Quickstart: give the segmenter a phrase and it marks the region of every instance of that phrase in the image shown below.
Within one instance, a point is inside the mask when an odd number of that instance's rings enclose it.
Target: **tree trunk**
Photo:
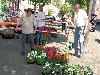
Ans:
[[[89,4],[87,4],[87,14],[89,14]]]
[[[89,37],[89,30],[88,30],[85,35],[84,40],[84,46],[87,46],[89,38],[88,35]]]

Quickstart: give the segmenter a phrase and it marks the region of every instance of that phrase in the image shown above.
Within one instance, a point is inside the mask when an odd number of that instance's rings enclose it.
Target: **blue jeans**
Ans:
[[[37,32],[37,43],[40,44],[43,42],[43,32]],[[36,29],[41,30],[45,29],[43,28],[45,27],[39,27]]]
[[[34,38],[33,34],[26,34],[22,33],[22,51],[20,52],[26,52],[26,43],[28,42],[30,46],[31,49],[33,49],[34,43]]]
[[[81,54],[84,50],[84,43],[83,45],[84,39],[84,27],[80,26],[82,27],[76,27],[75,29],[74,40],[74,44],[75,54],[78,54],[78,42],[79,40],[80,52]]]

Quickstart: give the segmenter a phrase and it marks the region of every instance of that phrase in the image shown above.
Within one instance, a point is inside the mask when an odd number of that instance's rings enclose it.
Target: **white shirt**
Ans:
[[[32,14],[29,18],[26,14],[24,16],[23,14],[18,22],[18,24],[22,24],[22,33],[27,34],[35,33],[34,32],[33,26],[34,24],[34,16]]]
[[[40,27],[45,26],[45,13],[43,12],[38,12],[37,15],[37,20],[36,18],[37,22],[37,27]]]
[[[74,19],[76,26],[85,26],[86,21],[87,17],[88,19],[87,14],[84,10],[81,9],[80,8],[78,13],[75,12]]]
[[[27,14],[24,12],[23,11],[21,15],[24,16]]]

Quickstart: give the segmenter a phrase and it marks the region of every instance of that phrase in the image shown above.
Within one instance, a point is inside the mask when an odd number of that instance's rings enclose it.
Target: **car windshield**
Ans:
[[[53,16],[46,16],[46,18],[53,18]]]

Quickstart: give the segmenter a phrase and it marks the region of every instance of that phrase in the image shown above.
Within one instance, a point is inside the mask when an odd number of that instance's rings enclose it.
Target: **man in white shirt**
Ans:
[[[18,20],[18,25],[20,25],[21,23],[22,27],[22,47],[21,54],[24,55],[26,51],[26,44],[27,38],[29,40],[30,48],[33,49],[34,43],[34,39],[33,35],[34,31],[33,24],[34,26],[34,17],[32,13],[32,9],[30,8],[28,8],[26,14],[22,15],[19,21]],[[18,27],[18,26],[17,25],[17,27]]]
[[[36,26],[38,30],[42,31],[44,29],[45,23],[45,14],[40,7],[38,14],[37,12],[37,19],[36,17],[37,22],[37,26]],[[43,40],[43,33],[42,32],[38,32],[37,35],[37,44],[42,44]]]
[[[79,42],[80,50],[80,54],[82,54],[84,50],[84,30],[86,29],[87,25],[87,21],[88,19],[87,14],[84,10],[80,9],[80,5],[78,4],[77,3],[74,7],[74,23],[76,27],[75,30],[74,39],[74,43],[75,55],[79,57],[80,57],[78,54],[78,40]]]

